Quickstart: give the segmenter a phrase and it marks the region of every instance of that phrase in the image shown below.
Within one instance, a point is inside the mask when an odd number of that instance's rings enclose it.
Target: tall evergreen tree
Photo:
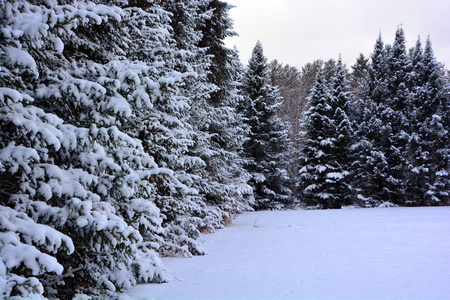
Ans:
[[[162,3],[168,10],[174,14],[171,21],[175,29],[175,37],[178,42],[177,46],[183,53],[185,66],[178,66],[182,69],[187,67],[198,75],[185,82],[184,86],[180,87],[180,93],[190,104],[190,115],[186,120],[191,126],[195,133],[194,144],[188,149],[191,155],[199,158],[203,163],[203,167],[197,173],[199,180],[190,180],[199,191],[202,198],[210,205],[219,207],[228,211],[240,211],[249,208],[247,201],[252,189],[246,184],[247,174],[243,168],[238,152],[241,148],[245,135],[245,128],[241,127],[242,120],[237,110],[242,98],[238,93],[238,80],[241,68],[237,56],[237,52],[225,47],[223,39],[227,36],[232,35],[232,22],[228,15],[228,10],[232,7],[219,1],[201,0],[170,1],[166,0]],[[220,219],[230,220],[230,215],[226,212]],[[216,63],[220,63],[220,68],[213,67]],[[224,212],[215,211],[220,215]]]
[[[233,21],[229,16],[229,12],[233,6],[224,1],[218,0],[208,0],[206,3],[205,11],[210,17],[206,19],[201,28],[202,36],[198,46],[206,49],[206,53],[210,58],[210,63],[208,75],[209,81],[214,84],[217,88],[215,92],[211,94],[211,102],[219,105],[221,101],[226,101],[229,96],[229,84],[233,81],[234,73],[231,67],[235,50],[225,47],[225,38],[237,35],[233,30]]]
[[[367,75],[367,79],[359,86],[358,93],[360,99],[357,105],[358,109],[356,134],[359,140],[355,145],[355,160],[354,164],[355,176],[355,185],[358,191],[358,197],[366,204],[375,205],[383,201],[388,201],[387,194],[385,188],[385,181],[389,167],[386,159],[385,148],[387,144],[391,129],[390,125],[385,123],[382,118],[382,113],[386,110],[387,106],[385,100],[387,93],[387,52],[384,43],[380,34],[376,41],[372,55]]]
[[[258,41],[253,50],[243,81],[243,90],[246,100],[244,113],[250,130],[248,141],[244,145],[244,154],[247,159],[246,168],[252,176],[250,182],[253,187],[256,201],[255,209],[275,209],[292,204],[289,175],[286,169],[289,164],[289,157],[290,143],[287,137],[288,133],[287,125],[276,115],[280,107],[280,99],[278,90],[269,84],[269,75],[267,65],[267,59],[264,55],[262,44]]]
[[[349,112],[351,108],[351,96],[348,90],[345,68],[339,60],[336,66],[336,71],[332,78],[332,85],[331,90],[326,82],[322,71],[319,72],[309,98],[310,108],[307,112],[303,126],[305,136],[300,157],[298,176],[302,202],[307,205],[313,205],[323,208],[339,208],[344,205],[352,204],[355,200],[350,178],[353,174],[351,172],[351,151],[353,140],[352,124],[349,118]]]
[[[226,47],[224,38],[236,35],[233,30],[233,22],[229,16],[229,11],[233,6],[224,1],[216,0],[208,0],[206,8],[210,16],[201,28],[202,38],[198,45],[200,48],[204,48],[209,59],[209,67],[207,71],[207,82],[213,85],[214,89],[208,96],[206,105],[199,103],[199,108],[203,106],[206,110],[206,116],[201,117],[202,131],[208,136],[210,153],[215,154],[207,158],[207,170],[215,188],[207,192],[209,200],[216,205],[225,207],[234,202],[231,206],[240,210],[249,208],[248,203],[251,199],[251,189],[246,183],[248,174],[243,167],[238,153],[241,149],[246,135],[246,128],[242,126],[242,117],[237,110],[243,100],[239,93],[241,65],[237,50]],[[232,194],[238,196],[233,199],[228,196]]]
[[[388,54],[387,65],[388,74],[386,82],[387,83],[386,108],[382,113],[381,117],[385,125],[390,127],[390,131],[383,149],[388,164],[387,175],[384,182],[384,186],[387,193],[386,197],[395,203],[401,205],[405,204],[409,201],[406,197],[407,179],[406,175],[408,167],[407,154],[408,146],[411,130],[410,112],[411,108],[409,82],[411,66],[406,49],[406,43],[403,29],[400,26],[397,30],[393,46]]]
[[[441,64],[436,61],[433,52],[430,38],[428,38],[423,52],[419,39],[412,53],[411,59],[413,66],[413,70],[411,78],[412,94],[413,99],[412,103],[413,109],[411,117],[414,125],[409,147],[410,159],[408,200],[414,205],[431,205],[448,204],[449,198],[449,127],[449,87]]]
[[[51,1],[41,4],[8,1],[2,4],[2,61],[1,82],[3,99],[1,105],[1,178],[8,178],[2,186],[1,200],[2,216],[1,228],[2,276],[6,282],[2,282],[1,297],[19,296],[28,297],[41,294],[52,297],[71,298],[77,292],[108,295],[127,288],[138,282],[161,281],[165,280],[165,270],[155,252],[161,242],[161,221],[158,209],[152,201],[156,178],[164,178],[175,183],[171,170],[160,168],[126,126],[126,119],[133,120],[141,114],[141,109],[151,107],[150,94],[172,93],[163,87],[155,85],[153,80],[175,80],[169,74],[152,76],[152,66],[126,60],[111,60],[125,54],[121,47],[120,28],[133,28],[131,19],[147,19],[164,43],[167,37],[160,21],[165,18],[164,12],[158,11],[151,15],[136,7],[122,8],[79,1],[69,5],[61,5]],[[24,219],[31,227],[23,233],[23,223]],[[11,261],[13,253],[24,253]]]
[[[358,161],[361,171],[359,176],[362,193],[361,198],[367,201],[375,203],[383,201],[391,201],[397,204],[406,204],[406,198],[408,161],[407,160],[408,144],[411,131],[410,113],[411,109],[409,82],[411,71],[411,65],[407,54],[403,29],[399,27],[392,47],[385,47],[380,36],[376,42],[369,71],[368,81],[363,96],[363,119],[358,134],[365,138],[360,139]]]

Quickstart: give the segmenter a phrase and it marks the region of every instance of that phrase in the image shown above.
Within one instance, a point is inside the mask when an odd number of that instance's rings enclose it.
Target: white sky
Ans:
[[[444,63],[446,68],[450,69],[450,0],[224,0],[236,6],[231,10],[230,16],[234,21],[234,29],[240,36],[225,40],[229,47],[236,46],[239,51],[242,62],[246,65],[257,40],[261,41],[266,55],[269,60],[276,59],[283,63],[299,67],[320,58],[326,60],[330,58],[337,59],[340,53],[343,60],[349,67],[355,63],[357,57],[362,53],[367,57],[371,54],[373,47],[380,31],[385,44],[392,44],[397,26],[402,25],[405,32],[408,48],[413,47],[419,34],[424,45],[428,35],[431,36],[434,52],[438,60]]]

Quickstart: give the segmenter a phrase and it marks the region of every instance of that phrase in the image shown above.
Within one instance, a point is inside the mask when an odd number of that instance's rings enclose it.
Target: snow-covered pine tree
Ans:
[[[318,74],[313,88],[309,97],[309,106],[303,126],[304,130],[304,138],[300,155],[298,176],[301,200],[305,205],[316,206],[322,208],[339,208],[344,205],[349,205],[355,201],[350,179],[353,175],[352,171],[351,152],[353,140],[353,133],[352,122],[349,117],[352,101],[346,76],[345,68],[340,59],[336,66],[336,72],[332,77],[332,87],[330,91],[324,77],[322,69]]]
[[[190,114],[187,121],[195,131],[195,142],[190,149],[191,155],[198,157],[204,162],[204,168],[197,174],[199,179],[193,182],[194,186],[198,189],[202,198],[211,208],[211,221],[218,218],[228,220],[232,216],[222,210],[230,211],[248,209],[247,197],[251,192],[251,188],[246,184],[247,178],[245,170],[241,166],[238,152],[242,145],[245,132],[241,126],[242,120],[236,109],[241,99],[237,92],[240,65],[236,51],[225,47],[223,39],[231,34],[232,23],[228,16],[229,5],[220,1],[200,0],[187,0],[183,1],[165,1],[166,8],[173,13],[172,24],[175,24],[175,32],[178,48],[185,53],[192,68],[199,76],[186,82],[184,86],[180,87],[180,93],[190,101]],[[186,30],[190,25],[194,25],[190,30]],[[209,226],[209,230],[213,230],[213,226]]]
[[[376,205],[384,201],[388,201],[387,194],[384,187],[384,182],[387,177],[388,167],[385,154],[385,146],[391,131],[390,124],[385,124],[382,118],[382,113],[387,107],[385,100],[387,93],[387,54],[385,46],[380,33],[375,44],[366,78],[358,88],[357,94],[360,98],[357,102],[357,112],[355,125],[359,124],[355,129],[358,139],[354,146],[354,160],[355,182],[354,187],[357,191],[359,199],[362,205]]]
[[[383,147],[388,166],[384,183],[384,187],[387,192],[386,199],[400,205],[406,204],[410,201],[406,197],[406,191],[408,183],[407,175],[408,163],[407,159],[408,145],[411,132],[411,120],[410,122],[411,108],[409,82],[409,78],[411,71],[411,66],[406,49],[406,43],[403,29],[399,27],[396,32],[395,40],[387,56],[387,69],[388,75],[386,79],[387,94],[385,99],[386,109],[381,113],[381,118],[384,126],[390,126],[390,132]]]
[[[336,199],[342,205],[349,205],[355,203],[355,193],[352,185],[354,176],[352,165],[353,155],[352,151],[354,140],[354,126],[352,118],[354,98],[350,92],[350,86],[347,78],[348,74],[346,69],[340,57],[336,67],[336,72],[332,79],[333,84],[331,92],[332,100],[332,109],[334,112],[333,120],[335,128],[335,133],[333,154],[335,157],[336,167],[334,171],[334,179],[330,172],[327,176],[330,180],[329,181],[333,188]]]
[[[316,76],[314,85],[308,98],[309,104],[309,108],[305,115],[305,119],[302,125],[304,131],[302,132],[303,136],[302,146],[299,159],[299,168],[297,184],[299,188],[301,202],[306,205],[320,207],[322,203],[327,197],[323,185],[326,179],[325,175],[326,163],[330,159],[330,155],[323,149],[326,145],[321,141],[332,134],[331,129],[331,106],[329,102],[330,98],[329,92],[324,79],[323,69],[320,69]]]
[[[424,52],[421,46],[420,37],[411,55],[412,69],[410,81],[412,91],[412,108],[411,120],[414,127],[409,146],[409,157],[410,161],[408,199],[413,205],[447,205],[450,199],[449,174],[450,167],[449,162],[449,92],[448,81],[441,64],[436,61],[433,52],[430,38],[428,37]]]
[[[290,161],[291,142],[289,141],[287,125],[277,115],[281,104],[278,90],[269,84],[269,75],[267,65],[267,59],[264,55],[262,44],[258,41],[254,48],[246,71],[243,80],[243,91],[246,98],[244,115],[250,129],[249,140],[245,142],[243,151],[246,159],[246,169],[252,175],[250,182],[254,190],[256,202],[254,208],[259,209],[274,209],[292,205],[291,179],[287,171]]]
[[[150,40],[161,44],[149,45],[154,50],[147,53],[165,53],[168,31],[164,24],[167,14],[147,3],[145,9],[131,5],[122,8],[81,1],[66,6],[50,1],[37,6],[27,2],[6,2],[2,3],[1,86],[1,176],[3,180],[1,198],[2,272],[1,297],[17,295],[28,297],[34,294],[69,298],[78,292],[104,295],[129,287],[139,281],[162,281],[165,277],[165,271],[154,251],[163,243],[159,211],[153,200],[158,188],[184,189],[171,170],[160,168],[136,136],[136,122],[152,117],[156,120],[165,116],[153,106],[174,94],[173,85],[185,75],[175,72],[167,72],[162,61],[152,56],[143,63],[132,55],[132,47],[127,47],[132,31],[138,29],[136,22],[152,36]],[[161,137],[154,140],[160,142],[173,133],[161,126],[151,132]],[[126,60],[128,54],[134,61]],[[29,230],[24,229],[25,224],[29,224]],[[168,122],[179,122],[169,118]]]
[[[428,155],[421,152],[423,151],[422,140],[420,133],[421,129],[420,128],[423,121],[421,114],[422,114],[420,107],[423,103],[425,94],[423,88],[425,72],[423,62],[423,49],[420,37],[419,36],[414,48],[410,49],[411,72],[409,78],[409,88],[411,91],[410,98],[411,96],[410,120],[411,124],[411,136],[408,147],[409,165],[407,197],[411,203],[424,203],[424,186],[428,184],[430,180],[427,167],[423,161],[427,159]]]
[[[357,153],[355,164],[358,170],[356,178],[360,199],[373,205],[384,201],[390,201],[402,205],[435,205],[447,203],[448,195],[448,131],[448,96],[448,86],[442,66],[434,58],[429,39],[424,51],[419,39],[408,57],[406,50],[403,30],[399,28],[396,33],[396,38],[392,47],[383,46],[381,34],[375,45],[368,76],[358,91],[361,98],[358,103],[359,110],[357,135],[360,139],[355,148]]]
[[[163,228],[162,233],[163,242],[159,249],[160,254],[167,256],[190,256],[194,254],[204,254],[204,251],[195,240],[199,236],[201,227],[206,226],[202,220],[208,213],[206,206],[192,182],[197,180],[200,171],[204,169],[205,165],[201,159],[189,153],[196,137],[195,131],[186,121],[190,116],[191,103],[189,99],[183,95],[183,87],[190,82],[195,81],[199,73],[191,66],[196,64],[191,60],[191,53],[184,50],[177,49],[178,33],[171,27],[174,26],[172,13],[165,8],[177,3],[158,1],[162,7],[150,1],[145,3],[146,12],[150,16],[143,20],[133,16],[132,21],[134,26],[129,29],[130,33],[135,33],[129,37],[134,49],[132,53],[137,53],[139,59],[152,67],[152,72],[143,74],[142,82],[152,82],[161,88],[159,93],[150,93],[150,106],[144,106],[128,126],[127,132],[143,141],[144,149],[155,158],[156,163],[161,167],[168,168],[173,171],[173,177],[164,177],[154,178],[157,186],[154,202],[160,210]],[[154,27],[152,16],[157,16],[162,23],[159,27]],[[188,24],[183,28],[187,32],[191,32],[193,24]],[[152,91],[147,88],[141,91]],[[138,2],[141,7],[144,2]]]
[[[356,63],[352,66],[351,81],[351,87],[352,91],[357,91],[357,90],[362,83],[366,80],[369,66],[369,59],[367,58],[361,53],[357,59]]]
[[[224,39],[237,34],[233,30],[233,22],[229,16],[229,11],[233,6],[224,1],[214,0],[208,0],[206,8],[211,17],[206,20],[201,29],[202,38],[198,44],[199,48],[206,49],[206,53],[209,58],[209,64],[207,70],[207,83],[212,84],[214,88],[206,99],[203,119],[199,128],[206,138],[208,151],[212,155],[204,157],[207,165],[207,177],[210,182],[210,187],[206,192],[206,196],[213,204],[228,210],[238,210],[249,209],[249,202],[252,198],[252,189],[246,183],[248,179],[248,174],[243,167],[239,154],[247,132],[242,125],[242,117],[237,110],[242,101],[242,97],[239,93],[240,78],[242,69],[237,50],[226,47]]]
[[[234,59],[236,50],[226,47],[224,41],[227,37],[231,37],[237,35],[233,30],[233,21],[229,16],[229,11],[234,7],[223,0],[206,0],[206,11],[203,13],[207,13],[211,16],[205,20],[201,27],[201,39],[198,44],[199,47],[206,49],[206,53],[210,59],[210,64],[208,70],[208,76],[209,82],[213,83],[217,88],[210,96],[210,101],[214,104],[220,104],[220,102],[225,101],[229,98],[229,88],[234,80],[235,72],[231,65]]]
[[[222,9],[219,13],[208,5],[213,2],[224,8],[220,1],[199,0],[185,1],[195,18],[188,18],[183,31],[192,33],[184,42],[176,39],[185,36],[178,32],[165,9],[176,1],[132,1],[126,2],[82,1],[61,5],[56,0],[43,3],[6,1],[2,3],[1,86],[1,172],[2,243],[1,296],[41,294],[69,298],[78,292],[104,295],[127,288],[139,281],[163,281],[166,271],[153,251],[185,255],[203,253],[194,240],[201,230],[219,228],[230,215],[226,210],[240,210],[248,206],[244,195],[250,192],[237,153],[243,141],[240,120],[235,107],[240,98],[237,93],[235,69],[239,69],[236,52],[228,50],[228,57],[222,71],[230,72],[230,77],[221,83],[222,102],[209,101],[218,86],[208,78],[213,53],[205,55],[209,48],[198,47],[206,28],[213,31],[230,21]],[[23,255],[12,260],[13,250],[21,248],[37,260],[37,264],[31,263]],[[215,13],[219,14],[209,27],[205,25]],[[196,115],[206,127],[195,124]],[[195,111],[205,104],[205,114]],[[29,232],[21,228],[28,223]],[[218,132],[211,124],[223,131]]]

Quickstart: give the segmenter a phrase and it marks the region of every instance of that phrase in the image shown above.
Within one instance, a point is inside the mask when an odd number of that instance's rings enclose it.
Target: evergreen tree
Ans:
[[[237,35],[233,30],[233,22],[229,15],[229,11],[233,6],[224,1],[216,0],[206,0],[206,12],[209,16],[201,26],[202,38],[197,46],[206,49],[206,53],[210,58],[210,65],[208,71],[208,80],[217,87],[216,91],[210,95],[212,103],[218,104],[222,101],[226,101],[229,96],[229,85],[233,80],[234,74],[234,70],[230,67],[234,59],[234,50],[226,47],[224,42],[225,38]]]
[[[17,295],[25,297],[42,294],[52,297],[71,298],[76,292],[107,295],[130,287],[138,281],[147,282],[165,280],[165,270],[155,252],[161,242],[161,221],[158,210],[152,200],[155,189],[155,178],[162,177],[174,182],[171,170],[160,168],[126,126],[126,120],[136,118],[143,107],[150,108],[150,99],[142,90],[156,94],[166,93],[150,80],[153,67],[124,60],[108,61],[123,54],[117,32],[122,25],[126,28],[132,27],[128,18],[149,18],[148,14],[139,9],[100,5],[80,1],[69,5],[59,5],[52,1],[39,5],[10,1],[3,3],[1,21],[3,26],[1,83],[2,87],[1,177],[8,179],[2,187],[2,218],[8,219],[1,231],[3,237],[1,247],[6,282],[2,282],[2,297]],[[21,234],[21,218],[30,224],[30,230]],[[11,261],[12,252],[23,253],[22,257]],[[165,19],[158,11],[150,20]],[[164,31],[157,29],[162,40]],[[173,77],[157,78],[170,81]],[[159,21],[151,26],[158,27]]]
[[[354,164],[355,176],[355,185],[358,191],[358,198],[365,204],[375,205],[383,201],[388,201],[384,184],[389,167],[386,159],[385,150],[391,129],[389,124],[385,123],[382,118],[382,113],[386,110],[387,106],[385,100],[387,93],[387,52],[384,43],[380,34],[375,44],[370,63],[367,75],[367,79],[360,85],[357,93],[360,97],[357,107],[357,122],[356,135],[359,141],[355,145],[355,160]]]
[[[411,118],[413,122],[414,128],[409,147],[410,166],[408,198],[411,203],[417,205],[432,205],[447,204],[449,200],[449,142],[449,93],[447,81],[441,65],[435,59],[432,48],[430,38],[428,38],[424,52],[419,39],[412,53],[411,59],[413,66],[413,72],[410,80],[413,91],[413,112]]]
[[[337,67],[338,63],[335,59],[329,59],[329,60],[324,62],[323,65],[323,67],[324,77],[327,82],[327,84],[331,87],[333,81],[332,80],[335,75],[337,71],[338,65]]]
[[[172,22],[177,30],[175,31],[178,47],[184,54],[184,66],[180,64],[179,69],[188,67],[198,75],[194,78],[189,79],[180,89],[180,93],[190,104],[190,112],[187,121],[195,132],[194,142],[189,149],[189,153],[194,157],[198,157],[203,164],[203,168],[197,169],[197,180],[190,180],[195,188],[199,190],[200,196],[209,205],[218,207],[229,212],[238,211],[249,209],[248,203],[248,197],[251,193],[251,189],[246,183],[247,174],[242,166],[238,152],[242,145],[245,135],[245,130],[241,126],[242,120],[237,110],[242,97],[238,95],[238,82],[240,67],[237,56],[237,52],[224,46],[223,38],[231,34],[231,21],[228,16],[229,5],[224,5],[219,1],[202,0],[196,1],[188,0],[184,1],[164,1],[164,6],[173,13]],[[228,212],[215,211],[220,220],[230,220],[231,216]],[[220,69],[211,67],[216,60],[220,60]],[[211,75],[215,72],[222,72],[228,76]],[[220,6],[221,13],[216,14],[216,5]],[[209,230],[214,230],[213,226],[209,226]],[[215,36],[214,32],[222,32]],[[185,64],[187,57],[189,64]],[[209,43],[214,44],[211,48]]]
[[[43,3],[6,1],[1,4],[2,41],[1,45],[0,98],[0,176],[2,180],[0,198],[0,276],[0,297],[44,295],[51,297],[71,298],[76,293],[110,296],[139,282],[160,282],[166,279],[166,270],[156,254],[189,256],[204,253],[195,240],[202,230],[213,230],[224,225],[231,217],[230,212],[249,207],[244,196],[250,192],[236,152],[242,143],[234,106],[239,99],[236,83],[237,73],[223,86],[231,96],[216,105],[211,104],[209,96],[217,90],[207,77],[211,56],[204,55],[206,50],[197,46],[203,38],[201,29],[213,13],[207,10],[208,1],[185,1],[187,27],[171,29],[175,24],[163,5],[177,4],[167,1],[92,2],[80,1],[60,6],[55,0]],[[217,124],[231,130],[219,138],[215,131],[195,126],[195,118],[208,120],[210,115]],[[234,52],[226,68],[230,72],[237,66]],[[209,191],[215,191],[220,201],[210,201]],[[193,111],[205,103],[209,105],[195,116]],[[231,143],[221,142],[228,137]],[[14,252],[25,253],[18,257]]]
[[[357,90],[357,89],[362,82],[366,79],[369,66],[369,59],[367,58],[361,53],[356,62],[352,67],[351,82],[351,87],[353,91]]]
[[[197,46],[205,48],[209,59],[209,67],[207,71],[207,83],[214,85],[214,90],[208,94],[205,105],[200,102],[198,108],[203,107],[206,112],[197,123],[202,125],[201,130],[208,140],[208,151],[202,152],[214,154],[206,158],[208,177],[211,181],[213,188],[206,191],[207,198],[213,204],[238,210],[249,209],[249,200],[251,203],[251,189],[246,183],[248,174],[242,166],[242,162],[238,153],[241,149],[246,135],[246,128],[242,126],[242,117],[237,111],[243,100],[239,93],[241,65],[236,49],[230,49],[225,46],[224,39],[235,34],[232,30],[233,21],[229,18],[229,10],[234,7],[223,1],[210,0],[206,7],[211,16],[201,29],[202,39]],[[238,197],[228,197],[233,194]]]
[[[386,198],[398,205],[406,204],[409,200],[405,197],[407,185],[408,185],[406,176],[408,167],[407,154],[408,146],[411,130],[410,113],[411,105],[410,98],[409,79],[411,67],[406,50],[404,32],[401,27],[397,29],[395,40],[392,48],[388,54],[387,65],[388,74],[386,82],[387,83],[386,108],[382,113],[381,117],[385,125],[390,127],[390,131],[385,144],[383,146],[388,165],[387,176],[385,179],[384,186],[387,192]]]
[[[289,176],[286,169],[289,164],[289,157],[290,143],[287,137],[287,125],[281,121],[277,114],[280,108],[280,99],[278,90],[269,84],[269,75],[267,65],[267,59],[264,55],[261,43],[258,41],[253,50],[252,56],[244,76],[243,90],[246,100],[244,113],[250,130],[249,138],[244,145],[244,154],[247,159],[246,168],[252,176],[250,182],[253,187],[256,201],[255,209],[273,209],[292,204]]]
[[[305,136],[300,157],[298,176],[302,202],[307,205],[312,205],[322,208],[339,208],[344,205],[348,205],[354,203],[354,197],[350,179],[352,175],[350,156],[353,139],[352,123],[349,117],[351,101],[351,96],[348,90],[345,68],[339,60],[336,66],[336,72],[333,77],[331,91],[325,80],[323,71],[319,72],[309,98],[310,108],[307,112],[303,126]]]

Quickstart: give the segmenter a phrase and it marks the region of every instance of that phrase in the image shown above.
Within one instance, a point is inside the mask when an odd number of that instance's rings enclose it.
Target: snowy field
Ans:
[[[385,300],[416,299],[427,300],[450,299],[450,207],[429,208],[390,208],[311,211],[258,212],[241,214],[230,227],[213,234],[202,235],[209,255],[190,259],[171,258],[163,259],[173,278],[171,282],[163,284],[138,285],[127,293],[133,299],[343,299],[381,299]]]

